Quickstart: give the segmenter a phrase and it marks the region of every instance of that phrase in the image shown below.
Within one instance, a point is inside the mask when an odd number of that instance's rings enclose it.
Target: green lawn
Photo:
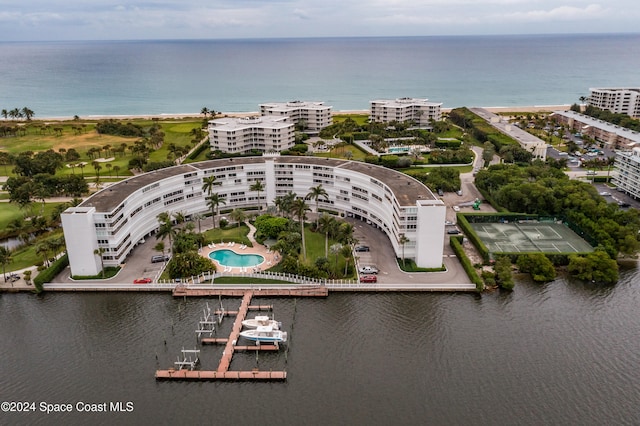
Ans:
[[[222,241],[227,242],[233,241],[239,244],[245,244],[251,248],[252,244],[246,236],[248,234],[249,230],[248,226],[244,225],[239,226],[231,225],[223,229],[217,228],[208,230],[204,232],[205,242],[208,243],[212,242],[217,244]]]
[[[333,114],[333,123],[339,123],[346,120],[348,117],[354,121],[359,125],[364,125],[368,124],[369,116],[368,114]]]
[[[334,147],[333,149],[326,153],[320,153],[314,154],[314,156],[326,158],[326,157],[330,158],[347,159],[348,155],[347,152],[351,152],[351,160],[364,161],[367,154],[356,146],[342,143]]]

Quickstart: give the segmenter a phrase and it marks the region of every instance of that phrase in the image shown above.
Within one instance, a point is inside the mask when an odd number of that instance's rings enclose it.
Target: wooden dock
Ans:
[[[256,297],[328,297],[328,289],[324,286],[314,286],[312,287],[280,288],[260,288],[251,290]],[[247,290],[245,289],[223,288],[190,288],[182,286],[176,286],[172,293],[174,297],[196,297],[221,296],[242,297]]]
[[[258,308],[263,308],[267,305],[249,305],[255,292],[244,290],[242,296],[243,296],[239,311],[229,311],[224,313],[228,315],[237,315],[231,333],[228,338],[201,338],[201,344],[225,344],[225,348],[217,370],[195,370],[179,369],[157,370],[155,374],[156,379],[169,380],[267,380],[286,380],[286,371],[263,371],[256,369],[249,371],[233,371],[229,369],[234,352],[239,351],[279,351],[279,345],[236,346],[237,341],[242,328],[242,322],[245,318],[247,313],[251,307]]]
[[[214,371],[192,370],[179,370],[158,370],[155,375],[156,379],[191,380],[248,380],[279,381],[286,380],[287,375],[286,371],[261,371],[257,370],[247,371],[228,371],[224,372]]]

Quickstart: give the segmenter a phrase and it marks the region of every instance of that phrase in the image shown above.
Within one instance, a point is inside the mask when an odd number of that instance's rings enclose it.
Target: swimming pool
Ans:
[[[264,257],[256,254],[239,254],[227,249],[223,249],[221,250],[216,250],[209,253],[209,257],[222,265],[232,267],[251,267],[256,266],[264,262]]]

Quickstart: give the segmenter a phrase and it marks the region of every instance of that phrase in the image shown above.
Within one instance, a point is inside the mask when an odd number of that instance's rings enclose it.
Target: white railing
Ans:
[[[207,284],[215,284],[216,279],[222,277],[265,279],[270,279],[287,283],[310,285],[355,285],[358,281],[351,279],[344,279],[334,280],[315,278],[280,272],[275,272],[263,271],[261,272],[227,273],[221,272],[210,272],[204,273],[198,276],[194,276],[177,280],[160,280],[159,283],[176,285],[179,284],[186,286],[196,284],[200,285]]]

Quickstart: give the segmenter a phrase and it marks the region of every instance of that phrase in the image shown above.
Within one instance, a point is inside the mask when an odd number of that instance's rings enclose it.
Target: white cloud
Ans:
[[[337,35],[413,35],[468,34],[579,32],[592,29],[602,32],[637,32],[640,13],[637,0],[609,0],[599,3],[594,0],[555,0],[327,0],[320,2],[313,0],[177,0],[32,0],[20,2],[13,0],[0,0],[0,40],[58,39],[185,38],[282,37],[299,37]]]

